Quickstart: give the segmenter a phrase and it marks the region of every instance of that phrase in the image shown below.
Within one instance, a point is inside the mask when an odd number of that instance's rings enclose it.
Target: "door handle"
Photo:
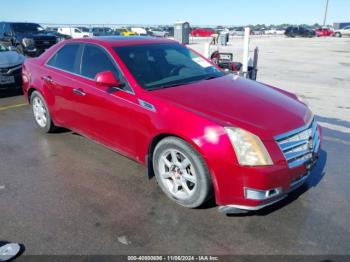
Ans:
[[[53,81],[51,77],[49,76],[45,76],[44,75],[43,80],[49,83],[53,83]]]
[[[73,93],[74,93],[80,96],[85,96],[86,94],[86,93],[79,89],[73,89]]]

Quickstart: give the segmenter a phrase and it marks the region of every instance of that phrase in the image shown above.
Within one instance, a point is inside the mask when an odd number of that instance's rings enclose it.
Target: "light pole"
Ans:
[[[326,5],[324,17],[323,24],[324,27],[326,24],[327,14],[328,10],[328,6],[329,0],[326,0]]]

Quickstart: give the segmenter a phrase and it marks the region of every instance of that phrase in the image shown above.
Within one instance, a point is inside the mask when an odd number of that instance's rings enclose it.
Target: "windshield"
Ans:
[[[89,33],[90,30],[88,29],[90,28],[82,27],[77,28],[82,32]]]
[[[39,24],[29,23],[16,23],[12,24],[13,31],[18,32],[37,32],[44,31],[44,27],[43,29]]]
[[[126,46],[114,47],[114,49],[123,61],[136,80],[144,89],[149,90],[164,88],[179,85],[188,84],[194,82],[223,76],[224,74],[210,63],[187,48],[179,44],[152,44],[132,46]]]

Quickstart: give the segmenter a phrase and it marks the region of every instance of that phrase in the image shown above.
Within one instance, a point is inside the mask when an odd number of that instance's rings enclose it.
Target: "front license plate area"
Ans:
[[[0,84],[10,84],[15,83],[15,79],[14,76],[0,76]]]

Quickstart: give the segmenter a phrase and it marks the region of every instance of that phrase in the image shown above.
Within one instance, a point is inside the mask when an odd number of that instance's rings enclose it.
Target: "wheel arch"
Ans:
[[[27,93],[26,98],[29,104],[31,103],[31,97],[33,93],[34,91],[35,93],[35,91],[41,94],[42,95],[43,95],[41,91],[35,87],[34,86],[30,86],[27,91]]]
[[[145,162],[148,169],[148,176],[150,179],[154,176],[153,163],[153,156],[154,150],[159,142],[164,139],[168,137],[175,137],[180,139],[184,141],[193,147],[203,159],[210,173],[213,180],[213,184],[216,184],[215,177],[213,176],[207,160],[205,155],[200,148],[192,139],[176,134],[169,132],[163,132],[165,133],[160,133],[154,136],[149,144],[147,154],[145,157]]]
[[[152,138],[149,144],[146,156],[145,157],[145,162],[148,169],[148,175],[149,179],[153,178],[154,177],[153,160],[153,156],[154,150],[159,142],[165,138],[168,137],[176,137],[183,140],[187,142],[185,139],[177,135],[170,133],[166,132],[168,133],[162,133],[158,134]]]
[[[173,137],[178,138],[182,140],[190,145],[194,148],[202,158],[209,172],[210,178],[211,178],[213,194],[214,199],[216,199],[216,195],[219,193],[218,188],[218,186],[216,178],[213,172],[208,164],[208,162],[205,156],[200,148],[195,142],[190,139],[184,137],[177,134],[170,133],[168,132],[164,132],[166,133],[161,133],[154,136],[149,145],[148,152],[145,158],[145,162],[147,166],[149,180],[150,179],[154,177],[153,162],[153,154],[156,147],[159,142],[164,139],[168,137]]]
[[[34,91],[38,92],[44,99],[45,100],[45,96],[44,96],[43,92],[39,89],[33,86],[30,86],[27,92],[27,96],[26,98],[28,99],[28,103],[31,104],[31,97]],[[50,107],[47,104],[47,108],[48,112],[49,111],[51,118],[52,121],[55,126],[59,127],[56,123],[56,122],[52,114]],[[45,101],[45,103],[48,104],[47,103],[47,101]]]

